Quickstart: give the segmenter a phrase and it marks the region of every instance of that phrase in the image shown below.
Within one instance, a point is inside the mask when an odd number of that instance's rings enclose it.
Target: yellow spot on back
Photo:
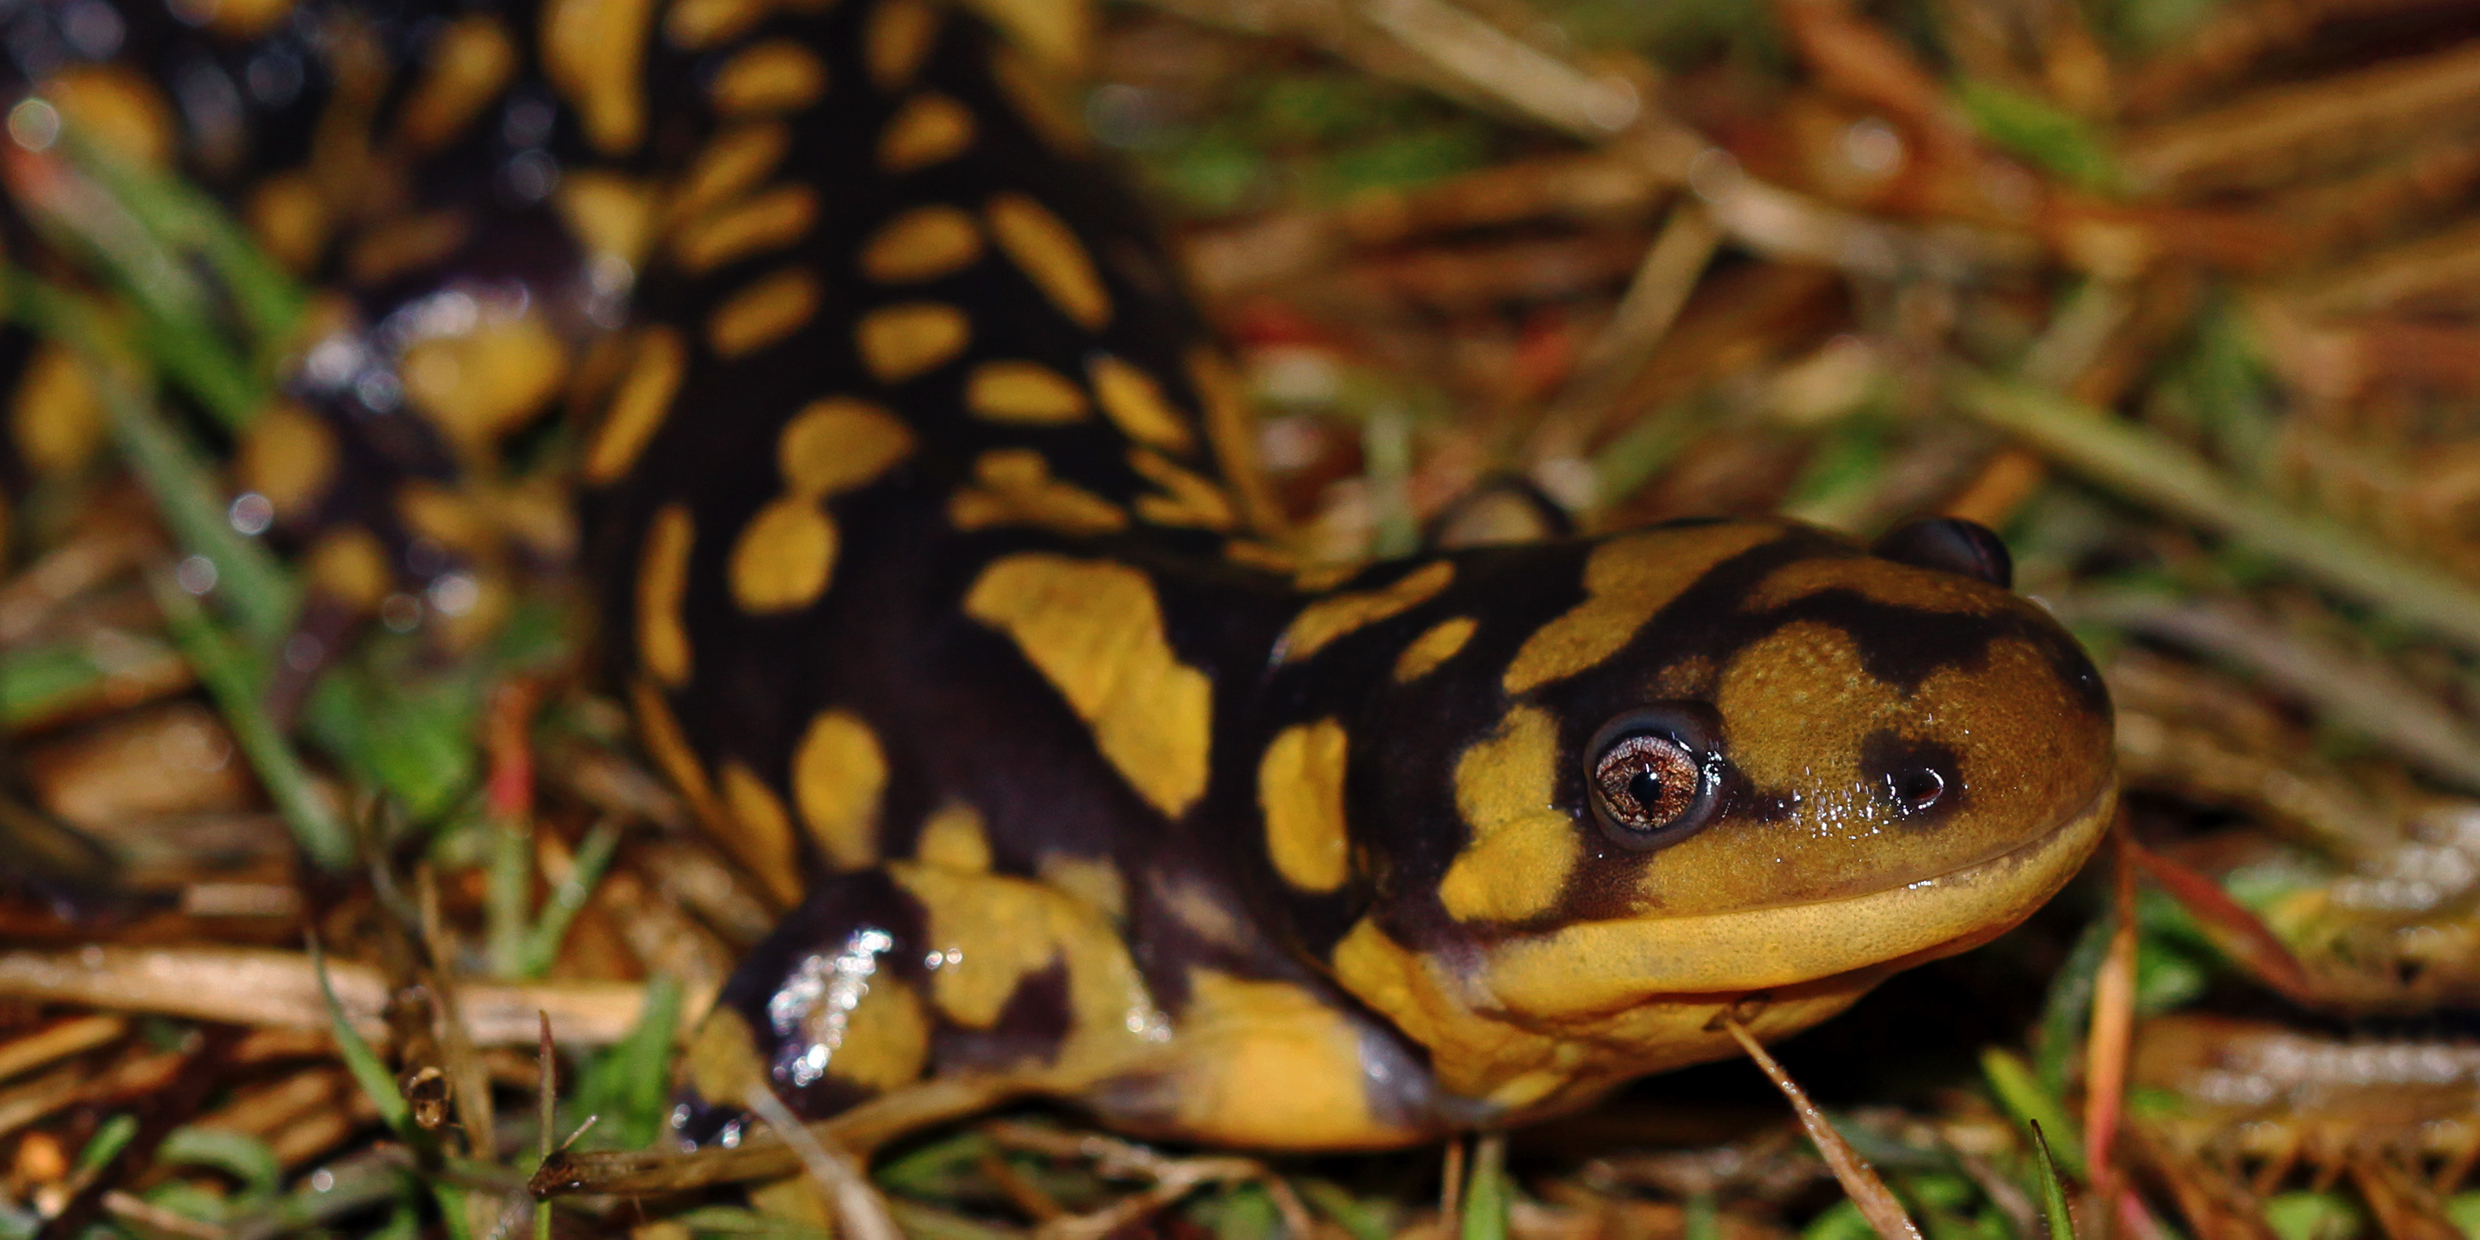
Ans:
[[[724,117],[737,118],[793,112],[809,107],[822,97],[828,85],[828,71],[816,55],[799,43],[785,39],[770,39],[734,53],[717,72],[708,90],[715,110]]]
[[[1518,650],[1502,680],[1506,692],[1512,695],[1585,671],[1620,651],[1653,615],[1710,569],[1729,558],[1779,536],[1780,528],[1758,524],[1720,524],[1683,529],[1650,531],[1613,538],[1593,550],[1583,572],[1587,599],[1535,632]]]
[[[856,329],[856,340],[863,362],[880,383],[892,384],[908,380],[946,363],[964,350],[970,338],[970,324],[960,309],[940,303],[912,302],[883,307],[864,315]]]
[[[743,763],[734,758],[722,764],[719,781],[725,805],[738,829],[724,841],[746,870],[766,884],[777,900],[788,905],[797,901],[801,894],[790,819],[777,795]]]
[[[992,197],[985,209],[994,235],[1010,258],[1062,313],[1087,330],[1098,330],[1110,320],[1111,299],[1086,249],[1070,227],[1049,210],[1025,194],[1009,192]]]
[[[994,50],[990,62],[991,78],[1035,135],[1056,150],[1073,154],[1082,153],[1088,142],[1080,116],[1065,85],[1015,49],[1003,46]]]
[[[764,17],[771,6],[766,0],[674,0],[664,19],[665,36],[672,45],[686,51],[698,51],[717,46],[746,31]]]
[[[967,803],[950,801],[939,808],[923,825],[915,850],[916,858],[923,863],[966,873],[986,873],[992,868],[992,854],[982,815]]]
[[[809,403],[785,426],[778,441],[777,459],[788,493],[811,499],[822,499],[867,485],[911,455],[915,445],[914,433],[905,423],[877,405],[849,397],[827,397]]]
[[[937,10],[923,0],[882,0],[870,15],[864,33],[864,62],[872,84],[882,91],[892,93],[908,85],[935,42],[939,21]]]
[[[792,777],[796,804],[805,823],[830,862],[843,872],[873,865],[878,860],[877,822],[888,773],[886,759],[875,734],[859,716],[845,709],[830,709],[813,718],[795,752]]]
[[[269,176],[249,196],[243,214],[253,236],[278,262],[298,274],[313,266],[326,247],[331,221],[325,200],[310,176],[295,172]]]
[[[296,6],[298,0],[224,0],[210,9],[209,28],[244,41],[259,38],[290,14]]]
[[[1212,691],[1206,675],[1180,662],[1171,650],[1152,583],[1142,571],[1125,565],[1034,553],[1006,557],[985,569],[966,597],[967,614],[1008,634],[1093,731],[1099,749],[1148,802],[1173,819],[1182,816],[1204,792],[1208,776]]]
[[[516,71],[517,51],[503,23],[488,14],[472,14],[453,20],[424,55],[426,70],[400,112],[400,131],[410,145],[421,150],[435,149],[453,138],[499,93]]]
[[[1455,571],[1452,562],[1442,560],[1423,566],[1378,589],[1332,595],[1313,602],[1302,609],[1287,628],[1280,644],[1282,663],[1306,660],[1335,640],[1371,624],[1399,615],[1439,594],[1452,582]]]
[[[631,705],[644,747],[680,792],[701,824],[722,839],[734,827],[724,807],[717,801],[711,785],[661,689],[644,677],[632,678],[630,686]]]
[[[982,251],[981,231],[970,213],[946,203],[913,208],[882,226],[864,242],[858,262],[865,277],[881,283],[912,283],[948,275],[977,261]]]
[[[722,208],[685,225],[675,235],[673,252],[680,268],[691,274],[700,274],[753,255],[782,248],[808,234],[816,218],[817,201],[815,192],[806,186],[788,184]]]
[[[796,268],[772,273],[739,290],[713,311],[708,321],[708,342],[715,353],[728,361],[778,342],[808,322],[815,315],[821,295],[818,279],[807,270]]]
[[[656,680],[669,688],[686,684],[691,674],[691,649],[681,612],[694,533],[693,519],[685,506],[674,502],[659,509],[647,530],[636,583],[636,635],[640,663]]]
[[[1194,440],[1184,417],[1169,403],[1155,379],[1128,362],[1108,354],[1098,354],[1088,363],[1089,379],[1105,413],[1131,438],[1152,446],[1176,452],[1186,452]]]
[[[875,1091],[891,1090],[915,1081],[922,1073],[928,1061],[930,1025],[921,1000],[910,984],[894,976],[874,975],[856,1006],[848,1014],[835,1011],[832,999],[813,1008],[813,1017],[839,1023],[841,1028],[806,1030],[815,1041],[830,1048],[827,1071],[834,1076]]]
[[[837,527],[816,501],[793,497],[776,499],[759,510],[741,532],[729,557],[727,579],[735,601],[744,612],[757,614],[787,611],[809,606],[826,590],[838,549]]]
[[[1037,871],[1043,881],[1096,908],[1115,920],[1124,919],[1126,912],[1126,889],[1124,877],[1110,859],[1086,857],[1065,853],[1054,853],[1040,860]]]
[[[344,263],[350,279],[364,286],[377,285],[444,261],[470,238],[473,220],[461,209],[399,216],[365,229],[348,248]]]
[[[1404,684],[1419,679],[1461,651],[1476,629],[1477,623],[1473,617],[1454,617],[1439,623],[1424,632],[1407,645],[1397,659],[1391,676],[1396,684]]]
[[[394,575],[385,548],[367,528],[354,525],[335,528],[322,535],[306,557],[306,573],[314,589],[364,615],[378,608],[394,582]]]
[[[692,219],[770,178],[790,149],[790,128],[783,123],[772,121],[735,126],[722,131],[699,152],[683,175],[670,209],[674,219]]]
[[[16,449],[31,473],[64,475],[84,467],[100,444],[106,427],[104,410],[81,362],[59,345],[44,344],[36,350],[19,383],[12,409],[11,428]],[[255,421],[243,446],[243,475],[248,485],[266,495],[282,513],[316,497],[332,474],[334,456],[333,433],[299,406],[289,404]],[[252,443],[260,444],[255,454],[264,459],[272,448],[301,449],[301,461],[253,459]],[[286,493],[281,497],[256,482],[260,473],[276,475],[272,480]],[[260,429],[280,418],[285,424],[272,433]]]
[[[1340,888],[1350,874],[1344,780],[1348,738],[1340,721],[1327,719],[1285,728],[1268,747],[1258,773],[1258,800],[1265,823],[1268,851],[1278,874],[1295,889],[1323,894]]]
[[[151,168],[165,167],[174,153],[176,129],[173,110],[159,87],[142,74],[122,64],[75,65],[44,77],[40,89],[70,128],[124,161]]]
[[[407,402],[442,432],[469,459],[479,459],[501,437],[545,407],[559,391],[568,374],[567,351],[538,314],[512,320],[486,321],[468,334],[427,338],[409,347],[399,367]]]
[[[1496,731],[1470,746],[1457,760],[1455,782],[1457,809],[1473,835],[1440,883],[1439,894],[1447,913],[1460,920],[1515,921],[1551,911],[1582,848],[1574,822],[1552,805],[1558,758],[1556,717],[1539,707],[1521,706],[1509,712]]]
[[[1128,524],[1126,515],[1108,500],[1049,474],[1047,461],[1032,449],[999,449],[984,453],[975,463],[976,485],[959,489],[950,500],[949,520],[960,529],[971,530],[1007,525],[1031,525],[1073,535],[1087,535],[1120,531]]]
[[[1132,448],[1127,456],[1133,469],[1166,493],[1139,495],[1134,506],[1139,517],[1158,525],[1225,530],[1232,528],[1236,518],[1227,495],[1213,482],[1178,465],[1148,448]]]
[[[1184,358],[1191,383],[1201,403],[1208,440],[1221,467],[1220,472],[1236,492],[1247,527],[1269,536],[1280,536],[1285,524],[1283,513],[1259,460],[1257,424],[1239,381],[1225,357],[1214,347],[1202,344],[1188,349]]]
[[[608,171],[581,168],[561,175],[555,201],[566,226],[592,254],[614,256],[634,266],[642,262],[653,234],[654,206],[651,194],[639,183]]]
[[[685,369],[685,349],[677,334],[669,328],[651,327],[639,336],[634,357],[586,451],[583,472],[588,483],[605,486],[628,473],[665,417],[677,392]]]
[[[638,146],[646,125],[641,75],[654,0],[550,0],[542,10],[541,54],[544,69],[559,94],[576,108],[589,141],[604,154],[620,154]]]
[[[971,146],[976,132],[972,114],[956,101],[944,95],[924,93],[909,99],[882,133],[877,156],[881,170],[891,175],[900,175],[950,159]]]
[[[1061,425],[1083,420],[1089,413],[1089,403],[1083,390],[1070,379],[1039,363],[1020,360],[996,360],[977,365],[967,381],[966,405],[975,416],[991,421],[1014,424]]]

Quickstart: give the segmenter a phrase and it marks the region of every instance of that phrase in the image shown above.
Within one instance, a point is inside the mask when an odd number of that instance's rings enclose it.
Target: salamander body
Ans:
[[[1137,209],[1082,152],[1023,56],[968,15],[918,0],[567,0],[460,9],[270,1],[175,17],[122,14],[127,36],[96,56],[78,50],[79,1],[30,8],[58,55],[19,69],[73,121],[154,107],[170,158],[224,187],[276,251],[347,298],[293,384],[299,404],[243,444],[244,476],[336,562],[344,539],[399,575],[495,437],[566,395],[610,646],[649,753],[791,913],[738,970],[688,1052],[682,1139],[737,1141],[751,1089],[823,1116],[930,1077],[1069,1099],[1127,1132],[1277,1149],[1381,1148],[1572,1109],[1631,1077],[1732,1053],[1722,1011],[1775,1038],[1832,1016],[1893,970],[1985,941],[2028,914],[2081,865],[2114,808],[2109,706],[2093,668],[2057,623],[2007,590],[2004,550],[1960,522],[1913,525],[1870,550],[1790,521],[1706,522],[1320,571],[1292,563],[1233,379]],[[219,114],[257,143],[217,167],[199,153]],[[485,591],[496,552],[433,538]],[[357,491],[341,461],[379,462],[407,483]]]

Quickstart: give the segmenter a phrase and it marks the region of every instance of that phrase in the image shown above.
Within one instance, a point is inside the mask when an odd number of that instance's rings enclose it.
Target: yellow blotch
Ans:
[[[1987,589],[1985,583],[1953,573],[1925,572],[1865,557],[1811,556],[1788,562],[1769,573],[1738,601],[1740,611],[1769,611],[1828,589],[1848,591],[1871,601],[1897,607],[1952,614],[1987,614],[2002,604],[2001,596]]]
[[[1128,517],[1110,501],[1049,474],[1047,461],[1032,449],[1000,449],[984,453],[975,463],[975,485],[959,489],[950,500],[949,518],[958,529],[973,530],[1006,525],[1029,525],[1078,536],[1115,532],[1127,527]]]
[[[1073,154],[1082,153],[1088,144],[1080,113],[1070,98],[1072,91],[1058,78],[1013,48],[999,47],[991,55],[990,68],[993,81],[1020,116],[1039,138],[1056,150]]]
[[[1191,999],[1182,1016],[1178,1103],[1182,1134],[1218,1144],[1284,1148],[1385,1148],[1401,1144],[1412,1134],[1378,1120],[1369,1109],[1369,1078],[1361,1059],[1361,1032],[1350,1017],[1296,984],[1245,979],[1197,967],[1188,976]]]
[[[789,151],[791,137],[788,125],[772,121],[734,126],[718,134],[698,153],[682,177],[669,209],[674,220],[692,219],[768,180]]]
[[[1348,737],[1340,721],[1327,719],[1285,728],[1268,747],[1258,771],[1258,800],[1265,824],[1269,854],[1277,872],[1293,889],[1326,894],[1340,888],[1350,874],[1344,780]]]
[[[882,132],[877,155],[881,170],[892,175],[899,175],[951,159],[972,145],[976,131],[972,113],[954,100],[944,95],[925,93],[910,98]]]
[[[1064,853],[1057,853],[1041,858],[1036,871],[1042,880],[1117,920],[1124,919],[1126,912],[1126,883],[1117,866],[1108,857],[1085,857]]]
[[[176,130],[173,111],[161,90],[146,77],[125,65],[73,65],[42,80],[40,91],[57,108],[66,127],[127,162],[159,169],[169,162],[174,151]]]
[[[1152,583],[1142,571],[1125,565],[1037,553],[1008,556],[985,569],[965,599],[968,614],[1009,635],[1094,732],[1098,748],[1149,803],[1171,818],[1181,817],[1201,797],[1208,779],[1212,688],[1206,675],[1178,661],[1170,647]]]
[[[785,496],[761,508],[739,534],[728,561],[727,579],[735,601],[744,612],[758,615],[804,608],[818,599],[829,582],[839,543],[835,524],[815,501]]]
[[[864,64],[874,86],[890,94],[907,86],[934,45],[939,25],[939,13],[924,0],[881,0],[868,19],[864,34]]]
[[[801,893],[791,821],[778,796],[752,771],[736,758],[723,764],[719,780],[725,806],[738,830],[729,834],[724,842],[747,871],[760,879],[780,903],[788,905],[797,902]]]
[[[1156,525],[1229,530],[1237,520],[1229,499],[1217,484],[1172,462],[1153,450],[1141,447],[1130,450],[1128,458],[1133,469],[1165,492],[1138,496],[1135,506],[1138,516]]]
[[[859,258],[860,269],[867,278],[882,283],[911,283],[940,277],[964,268],[979,259],[982,248],[981,233],[972,215],[952,205],[937,204],[911,209],[881,227],[864,242]]]
[[[718,800],[676,717],[672,713],[662,690],[649,680],[633,677],[630,687],[632,711],[636,719],[642,744],[678,789],[701,825],[720,836],[732,830],[733,822]]]
[[[495,557],[504,533],[473,494],[424,479],[400,485],[394,497],[398,520],[415,536],[429,538],[458,553],[479,560]]]
[[[910,456],[916,444],[911,427],[878,405],[848,397],[828,397],[808,403],[785,427],[778,440],[777,463],[789,494],[810,499],[822,499],[867,485]]]
[[[296,6],[298,0],[221,0],[212,7],[208,23],[211,29],[241,40],[253,40],[269,32],[278,23],[288,17]]]
[[[882,307],[863,316],[856,329],[856,341],[863,361],[878,382],[892,384],[908,380],[948,362],[964,350],[970,338],[970,324],[961,310],[941,303],[914,302]]]
[[[691,649],[681,612],[694,533],[694,522],[685,506],[674,502],[659,509],[649,527],[642,550],[636,585],[636,637],[640,661],[649,674],[668,688],[686,684],[691,674]]]
[[[1452,582],[1455,570],[1452,562],[1442,560],[1423,566],[1385,586],[1373,590],[1336,594],[1310,603],[1295,616],[1279,644],[1283,664],[1307,660],[1334,641],[1364,627],[1397,616],[1436,596]]]
[[[604,486],[627,474],[668,412],[682,380],[686,362],[685,349],[677,333],[666,327],[653,327],[638,336],[633,359],[586,450],[583,471],[588,483]]]
[[[582,169],[563,173],[554,200],[567,229],[593,254],[614,256],[634,266],[642,262],[653,234],[654,206],[650,193],[638,182],[604,170]]]
[[[766,0],[674,0],[664,19],[664,34],[671,45],[686,51],[697,51],[715,47],[746,31],[767,15],[770,5]]]
[[[838,871],[857,870],[878,860],[877,822],[889,767],[874,731],[857,715],[845,709],[830,709],[813,718],[795,752],[792,774],[795,803],[814,840]]]
[[[362,614],[376,610],[396,580],[384,547],[370,530],[360,526],[345,526],[324,533],[306,556],[306,574],[314,589]]]
[[[1455,617],[1438,623],[1424,632],[1407,645],[1398,657],[1391,676],[1396,684],[1404,684],[1419,679],[1461,651],[1477,628],[1477,621],[1471,617]]]
[[[943,805],[923,824],[915,849],[915,858],[925,864],[966,873],[987,873],[992,867],[992,853],[982,815],[970,805],[952,801]]]
[[[1165,1028],[1164,1017],[1152,1003],[1115,927],[1090,905],[1043,883],[999,875],[971,874],[898,861],[887,871],[927,911],[927,950],[941,958],[930,974],[931,997],[940,1012],[957,1025],[980,1029],[993,1027],[1020,986],[1031,976],[1064,964],[1069,1012],[1067,1037],[1038,1070],[1046,1088],[1066,1092],[1130,1069],[1137,1061],[1159,1054],[1161,1044],[1146,1037]]]
[[[792,112],[807,108],[823,96],[828,84],[828,71],[816,55],[795,41],[779,39],[765,41],[735,53],[718,71],[708,90],[715,110],[724,117],[744,117]]]
[[[720,1005],[708,1013],[682,1055],[681,1068],[689,1088],[704,1100],[727,1106],[767,1086],[769,1072],[746,1021],[735,1008]]]
[[[827,1069],[834,1076],[875,1091],[889,1091],[919,1079],[928,1061],[930,1027],[921,999],[909,984],[892,975],[872,976],[858,1004],[847,1014],[841,1014],[843,1026],[831,1046]],[[817,1010],[823,1014],[831,1005],[821,1004]]]
[[[348,274],[353,281],[366,287],[381,284],[443,261],[470,238],[473,222],[468,214],[455,209],[396,217],[364,230],[348,247],[344,262]]]
[[[780,249],[807,235],[816,220],[817,196],[808,186],[786,185],[718,209],[680,227],[674,238],[673,253],[680,268],[693,276],[756,254]]]
[[[1055,214],[1025,194],[1010,192],[994,196],[985,207],[991,228],[1002,249],[1063,314],[1089,331],[1101,328],[1109,321],[1112,301],[1088,253],[1072,229]]]
[[[471,14],[452,21],[425,54],[425,71],[400,113],[400,132],[409,144],[418,150],[434,150],[457,136],[503,89],[516,71],[518,54],[510,34],[498,18],[485,14]]]
[[[810,321],[818,309],[821,292],[816,276],[797,267],[765,276],[734,293],[710,314],[707,327],[709,345],[718,356],[727,360],[738,358],[778,342]]]
[[[489,322],[466,335],[425,338],[408,349],[400,366],[407,401],[470,457],[478,457],[498,439],[544,407],[557,394],[569,371],[566,350],[538,315],[530,314],[516,320]]]
[[[1296,573],[1300,567],[1297,555],[1287,549],[1247,538],[1235,538],[1225,543],[1224,556],[1233,563],[1289,577]]]
[[[1131,364],[1110,354],[1098,354],[1089,362],[1088,377],[1104,411],[1123,432],[1139,442],[1175,452],[1186,452],[1194,441],[1184,416],[1169,403],[1155,379]]]
[[[1457,808],[1473,836],[1440,883],[1439,894],[1447,913],[1460,920],[1516,921],[1551,911],[1582,848],[1573,821],[1552,804],[1558,758],[1556,717],[1538,707],[1524,706],[1512,710],[1492,734],[1471,745],[1457,761],[1455,776]]]
[[[298,274],[316,264],[327,243],[331,221],[328,207],[316,184],[306,174],[291,172],[268,177],[252,191],[242,212],[253,236],[279,263]]]
[[[1672,530],[1653,530],[1611,539],[1593,550],[1584,570],[1586,599],[1527,638],[1502,678],[1505,691],[1512,695],[1588,670],[1622,649],[1657,611],[1720,562],[1781,535],[1779,527],[1759,524],[1721,524]]]
[[[966,405],[975,416],[994,422],[1037,425],[1061,425],[1083,420],[1091,410],[1084,391],[1072,381],[1046,366],[1024,360],[997,360],[976,365],[967,382]]]
[[[83,366],[70,351],[47,343],[36,350],[18,386],[12,409],[11,429],[16,450],[31,472],[39,474],[67,473],[83,468],[102,440],[106,425],[104,411]]]
[[[653,0],[550,0],[543,8],[540,56],[556,91],[576,109],[589,141],[605,155],[620,154],[637,147],[647,126],[641,78],[647,37],[652,20]]]
[[[1200,344],[1186,351],[1184,362],[1202,408],[1207,436],[1224,476],[1236,491],[1248,527],[1268,536],[1279,536],[1285,525],[1284,515],[1259,460],[1257,423],[1238,378],[1219,349]]]

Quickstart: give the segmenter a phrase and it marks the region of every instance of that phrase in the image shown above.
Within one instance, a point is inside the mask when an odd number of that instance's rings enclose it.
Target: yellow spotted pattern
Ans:
[[[1212,689],[1205,674],[1179,661],[1169,645],[1152,583],[1141,570],[1122,564],[1032,552],[1006,557],[985,568],[966,597],[967,614],[1007,634],[1092,730],[1099,750],[1145,799],[1169,818],[1181,817],[1203,795],[1209,771]]]
[[[994,236],[1010,258],[1062,313],[1087,330],[1098,330],[1109,322],[1111,299],[1086,249],[1066,223],[1033,199],[1017,192],[992,197],[985,210]]]
[[[797,42],[779,39],[761,42],[734,53],[717,72],[708,90],[716,111],[725,117],[740,118],[796,112],[810,107],[824,95],[829,81],[827,70],[816,54]]]
[[[1047,459],[1031,449],[998,449],[982,454],[975,462],[973,485],[959,488],[950,500],[949,520],[960,529],[970,530],[1017,525],[1045,528],[1069,535],[1088,535],[1117,532],[1128,526],[1128,516],[1109,500],[1050,474]]]
[[[638,570],[636,593],[636,642],[642,666],[659,682],[672,688],[687,684],[691,674],[691,649],[682,612],[694,532],[694,522],[686,506],[674,502],[659,510],[648,528]]]
[[[1266,830],[1268,851],[1278,874],[1294,889],[1323,894],[1339,889],[1350,874],[1344,782],[1348,735],[1339,720],[1327,719],[1286,728],[1270,743],[1259,767],[1258,799]]]
[[[911,302],[882,307],[863,316],[855,330],[857,346],[865,366],[880,383],[893,384],[909,380],[947,363],[961,353],[970,341],[970,324],[961,310],[943,303]]]
[[[908,100],[882,133],[877,156],[880,169],[894,176],[909,173],[955,157],[973,144],[976,128],[971,112],[945,95],[924,93]]]
[[[864,242],[858,259],[863,275],[880,283],[914,283],[951,274],[977,261],[982,251],[981,232],[972,215],[959,208],[942,204],[914,208],[888,222]]]
[[[977,417],[994,422],[1029,425],[1062,425],[1081,421],[1090,415],[1090,403],[1083,389],[1070,379],[1039,363],[1020,360],[995,360],[976,365],[967,382],[966,407]]]
[[[1088,363],[1089,379],[1105,414],[1126,434],[1142,444],[1174,452],[1186,452],[1194,442],[1185,417],[1170,404],[1157,380],[1132,364],[1110,354],[1098,354]]]
[[[795,804],[812,837],[830,863],[840,870],[861,869],[878,861],[877,823],[888,774],[887,760],[876,734],[854,711],[832,708],[813,718],[794,752],[792,776]]]
[[[764,276],[729,297],[712,312],[707,325],[708,343],[717,355],[727,360],[741,357],[778,342],[810,321],[818,309],[821,292],[817,278],[807,270],[791,269]]]
[[[1337,639],[1375,623],[1397,616],[1440,594],[1452,581],[1455,571],[1453,563],[1440,560],[1417,569],[1378,589],[1331,595],[1311,603],[1295,616],[1280,641],[1281,661],[1288,663],[1306,660]]]
[[[677,333],[665,327],[652,327],[641,333],[634,342],[634,358],[586,451],[583,471],[588,482],[602,486],[616,481],[630,470],[665,417],[682,381],[686,364],[685,349]]]

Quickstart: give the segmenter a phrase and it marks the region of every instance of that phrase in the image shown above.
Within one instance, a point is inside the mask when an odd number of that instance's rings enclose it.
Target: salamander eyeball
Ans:
[[[1627,712],[1603,725],[1587,748],[1585,773],[1594,815],[1607,837],[1623,848],[1642,852],[1676,843],[1695,833],[1715,817],[1725,763],[1720,751],[1718,721],[1710,707],[1692,703],[1678,703]]]
[[[1883,535],[1870,550],[1878,557],[1916,567],[1956,573],[1982,580],[2003,588],[2012,588],[2012,558],[1999,536],[1985,526],[1962,518],[1942,517],[1913,521]]]

